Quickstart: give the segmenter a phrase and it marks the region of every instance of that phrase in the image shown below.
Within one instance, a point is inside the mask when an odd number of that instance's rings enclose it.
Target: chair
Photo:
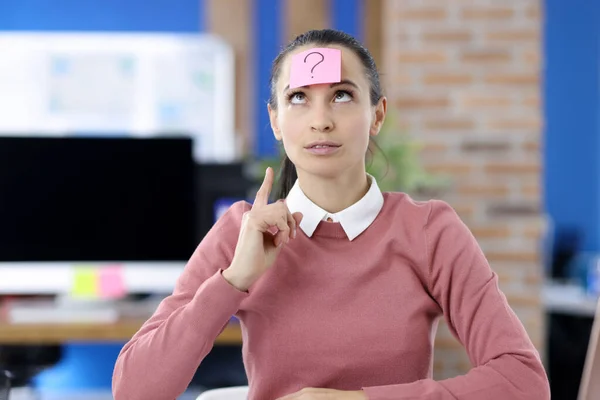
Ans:
[[[223,388],[208,390],[200,394],[197,400],[247,400],[249,388],[248,386],[237,386],[235,387]]]
[[[9,371],[5,370],[0,370],[0,400],[8,400],[9,398],[10,391],[11,387],[11,382],[12,376]]]
[[[595,400],[600,399],[600,302],[599,300],[594,320],[593,327],[591,332],[583,374],[579,390],[578,400]]]
[[[12,388],[28,387],[32,385],[32,379],[42,371],[55,365],[61,360],[63,353],[62,346],[58,345],[40,345],[33,344],[29,345],[0,345],[0,379],[5,379],[2,375],[2,369],[6,369],[10,371],[10,380]]]

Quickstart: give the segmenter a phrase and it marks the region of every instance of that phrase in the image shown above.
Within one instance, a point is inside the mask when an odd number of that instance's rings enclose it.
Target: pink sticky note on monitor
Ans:
[[[102,298],[120,298],[126,295],[126,291],[122,268],[117,265],[104,267],[99,269],[99,293]]]
[[[317,84],[341,82],[341,50],[330,48],[313,48],[292,56],[291,64],[290,81],[289,83],[291,89],[302,86]]]

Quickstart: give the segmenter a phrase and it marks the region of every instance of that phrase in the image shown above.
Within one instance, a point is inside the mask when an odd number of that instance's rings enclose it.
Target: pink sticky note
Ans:
[[[108,266],[99,269],[99,288],[100,296],[104,298],[118,298],[122,297],[126,294],[126,290],[123,276],[123,272],[120,266],[117,265],[113,266]]]
[[[294,88],[307,85],[328,83],[341,82],[341,50],[330,48],[313,48],[292,56],[291,64],[290,81],[290,88]]]

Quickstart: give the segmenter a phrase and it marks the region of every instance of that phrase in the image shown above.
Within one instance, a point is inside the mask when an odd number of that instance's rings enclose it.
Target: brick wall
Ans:
[[[429,171],[449,176],[453,182],[450,189],[440,196],[456,209],[475,235],[500,279],[501,287],[538,349],[542,352],[544,332],[542,309],[539,298],[541,275],[541,265],[538,242],[544,222],[540,213],[541,195],[540,135],[541,131],[540,91],[540,0],[383,0],[383,61],[381,68],[392,112],[396,112],[407,132],[423,145],[421,159]],[[437,336],[434,368],[436,380],[464,373],[471,367],[464,351],[442,322]]]

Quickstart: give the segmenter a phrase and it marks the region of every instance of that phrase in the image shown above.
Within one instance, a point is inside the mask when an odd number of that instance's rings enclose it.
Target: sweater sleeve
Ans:
[[[113,373],[113,395],[116,400],[156,399],[173,400],[186,390],[200,363],[213,347],[214,342],[249,293],[238,291],[222,277],[221,272],[229,266],[235,250],[243,213],[249,206],[243,201],[233,205],[215,224],[195,250],[177,281],[173,293],[162,301],[152,316],[120,351]]]
[[[506,399],[539,400],[550,399],[549,384],[538,353],[529,338],[522,324],[510,307],[505,296],[499,289],[497,276],[491,269],[481,249],[468,228],[449,205],[441,201],[433,201],[425,229],[431,294],[441,307],[451,332],[465,347],[473,367],[468,373],[463,376],[437,381],[425,379],[405,384],[363,388],[369,399],[376,400],[392,399],[455,400],[502,400]]]

